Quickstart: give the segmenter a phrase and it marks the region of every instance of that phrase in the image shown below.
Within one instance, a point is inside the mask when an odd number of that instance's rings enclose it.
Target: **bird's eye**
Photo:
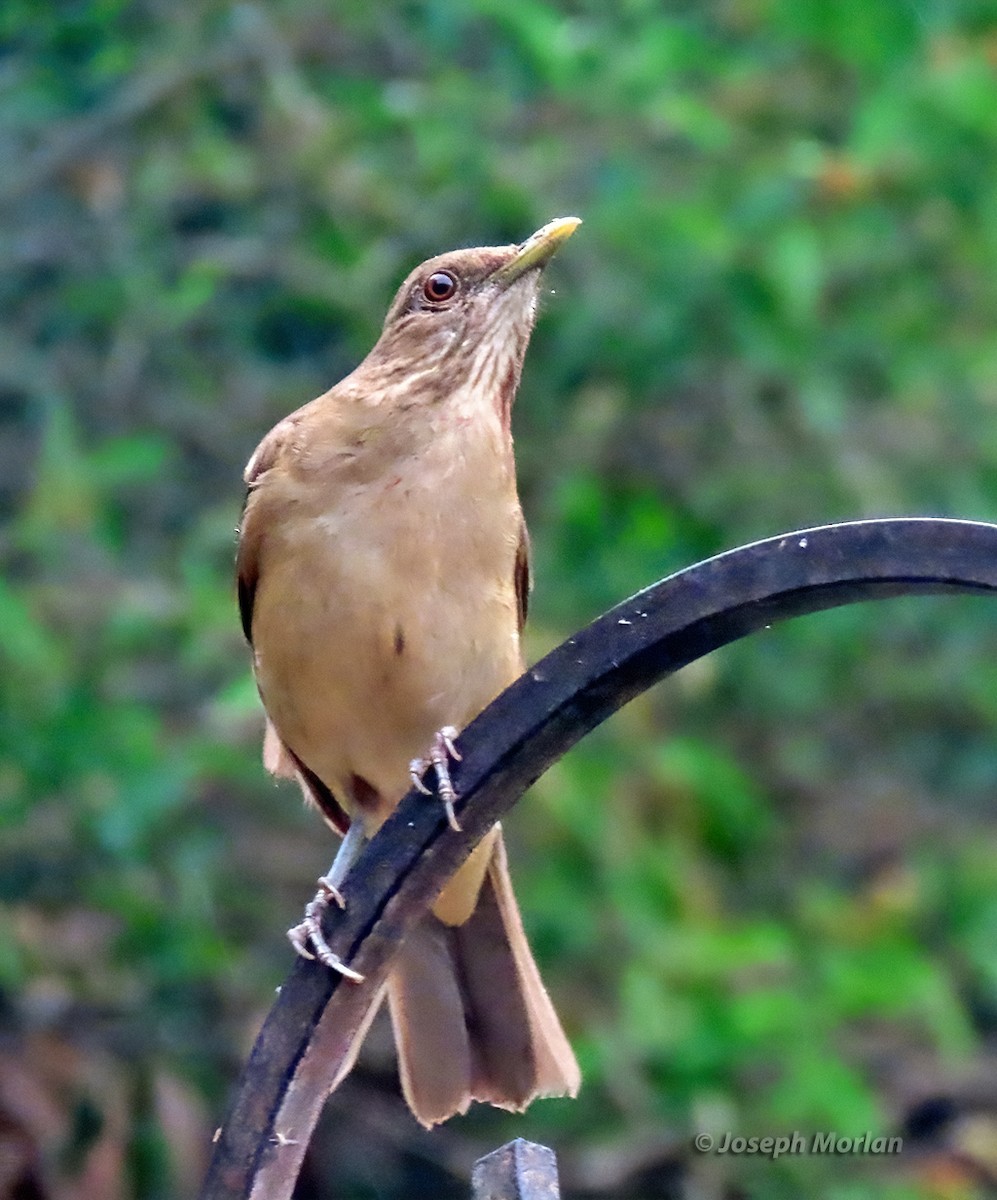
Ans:
[[[426,299],[435,303],[443,302],[451,298],[457,290],[457,281],[453,275],[445,271],[438,271],[433,273],[426,279],[423,289]]]

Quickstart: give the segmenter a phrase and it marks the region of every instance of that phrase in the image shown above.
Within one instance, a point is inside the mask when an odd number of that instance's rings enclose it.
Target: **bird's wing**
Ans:
[[[529,534],[524,520],[521,520],[520,537],[517,549],[514,568],[514,583],[517,599],[519,623],[519,631],[521,635],[528,614],[529,596],[532,587],[531,550]]]
[[[265,533],[266,521],[256,500],[258,488],[266,475],[286,454],[292,441],[297,423],[297,414],[292,414],[272,429],[259,444],[245,468],[244,479],[248,489],[240,525],[236,567],[238,598],[242,627],[247,640],[252,645],[252,621],[256,590],[259,578],[260,553]]]
[[[267,513],[261,501],[265,491],[262,486],[266,474],[282,461],[292,449],[298,418],[297,412],[279,423],[260,443],[247,465],[244,476],[248,491],[241,521],[236,566],[238,599],[243,631],[248,641],[252,644],[253,611],[260,572],[261,552],[267,525]],[[264,765],[275,776],[297,779],[307,800],[314,804],[333,828],[342,835],[349,826],[349,819],[342,806],[324,782],[283,742],[278,731],[268,717],[264,741]]]

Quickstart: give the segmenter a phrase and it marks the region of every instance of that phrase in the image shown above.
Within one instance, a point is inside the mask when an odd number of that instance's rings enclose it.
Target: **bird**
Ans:
[[[521,639],[531,582],[529,539],[517,491],[511,413],[536,315],[542,272],[581,220],[555,218],[520,244],[457,250],[431,258],[412,271],[395,294],[376,344],[350,375],[281,421],[262,439],[244,471],[247,488],[236,562],[239,608],[266,717],[264,764],[274,775],[297,779],[305,798],[345,840],[332,871],[291,937],[298,951],[356,978],[324,945],[315,911],[330,897],[343,903],[338,884],[358,852],[414,784],[428,793],[423,777],[431,762],[449,821],[457,825],[449,763],[459,756],[454,738],[525,669]],[[538,1096],[575,1096],[581,1083],[579,1067],[533,959],[515,900],[500,826],[495,824],[457,871],[391,962],[386,987],[404,1097],[417,1120],[428,1128],[466,1110],[474,1099],[519,1112]]]

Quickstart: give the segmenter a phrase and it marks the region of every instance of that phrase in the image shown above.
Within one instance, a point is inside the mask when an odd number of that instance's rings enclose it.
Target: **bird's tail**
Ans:
[[[475,909],[463,925],[449,926],[431,913],[412,931],[393,963],[387,987],[405,1097],[416,1118],[427,1128],[465,1110],[474,1099],[519,1112],[536,1097],[575,1095],[581,1082],[578,1065],[542,982],[528,944],[512,888],[504,846],[499,831]]]

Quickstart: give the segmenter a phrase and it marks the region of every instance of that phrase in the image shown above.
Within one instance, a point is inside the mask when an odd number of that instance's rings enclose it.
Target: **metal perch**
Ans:
[[[359,985],[315,963],[297,960],[260,1032],[218,1140],[200,1200],[285,1200],[291,1193],[307,1144],[327,1094],[349,1069],[348,1048],[384,979],[394,951],[474,845],[538,777],[589,730],[659,679],[717,648],[785,618],[855,602],[910,594],[956,592],[997,592],[997,525],[955,520],[904,518],[846,523],[785,534],[719,555],[662,580],[606,613],[526,672],[463,732],[458,743],[464,759],[454,771],[461,831],[449,827],[440,807],[411,791],[365,850],[345,880],[346,912],[332,909],[324,926],[331,948],[365,977]]]

